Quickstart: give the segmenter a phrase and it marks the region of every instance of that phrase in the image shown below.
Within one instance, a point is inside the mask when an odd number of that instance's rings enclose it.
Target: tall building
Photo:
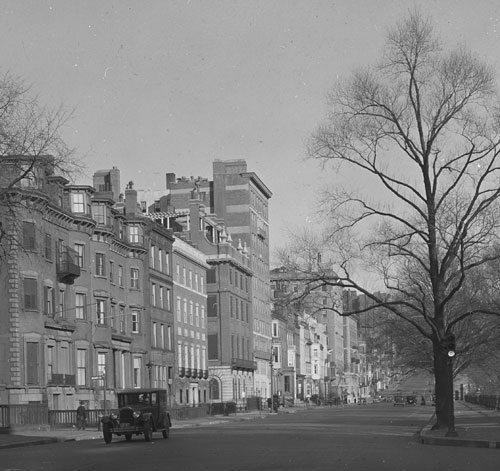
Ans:
[[[167,190],[166,195],[157,200],[149,209],[163,219],[164,224],[175,232],[186,230],[190,231],[190,222],[185,220],[185,227],[180,221],[180,217],[189,215],[189,203],[193,198],[203,203],[208,213],[220,221],[220,228],[224,227],[227,235],[231,237],[234,245],[248,256],[251,275],[251,310],[249,316],[252,327],[251,357],[255,364],[254,379],[254,394],[267,399],[270,393],[271,323],[269,266],[269,231],[268,206],[272,193],[255,173],[247,171],[247,163],[243,160],[230,160],[226,161],[216,160],[213,164],[213,179],[186,177],[176,178],[175,174],[167,173],[166,178]]]

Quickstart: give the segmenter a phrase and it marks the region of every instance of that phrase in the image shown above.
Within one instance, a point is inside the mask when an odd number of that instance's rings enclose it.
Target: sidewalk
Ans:
[[[421,443],[429,445],[437,445],[500,449],[500,411],[486,409],[478,405],[468,403],[464,401],[455,401],[455,429],[458,435],[457,437],[446,437],[446,430],[431,430],[433,420],[419,432],[419,436]]]
[[[80,431],[75,428],[60,428],[62,429],[48,430],[44,429],[36,430],[17,430],[13,433],[0,433],[0,450],[3,448],[10,448],[69,441],[90,440],[97,439],[102,440],[102,432],[95,428],[87,429],[84,431]],[[271,414],[267,411],[255,411],[238,413],[227,416],[208,416],[199,418],[176,421],[172,421],[172,430],[184,428],[210,425],[227,422],[248,420],[264,418]],[[294,413],[296,410],[292,408],[281,409],[279,413]]]

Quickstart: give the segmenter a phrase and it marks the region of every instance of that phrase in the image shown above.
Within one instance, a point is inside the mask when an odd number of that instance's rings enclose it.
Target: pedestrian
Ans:
[[[78,430],[85,430],[87,417],[86,409],[84,403],[84,401],[80,401],[80,404],[76,411],[77,417],[77,426]]]

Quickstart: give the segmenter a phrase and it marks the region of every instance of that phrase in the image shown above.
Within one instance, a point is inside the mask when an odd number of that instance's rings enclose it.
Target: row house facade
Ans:
[[[273,302],[272,317],[273,351],[272,364],[275,380],[274,392],[283,398],[282,402],[299,400],[303,401],[313,398],[328,399],[346,397],[347,393],[344,351],[345,345],[344,318],[330,308],[342,308],[342,293],[339,288],[323,283],[304,296],[305,288],[310,285],[307,275],[294,272],[284,267],[271,270],[271,283]],[[321,265],[327,277],[337,278],[335,273],[328,267]]]
[[[2,237],[3,256],[0,267],[0,288],[6,301],[0,307],[0,401],[4,403],[47,403],[51,409],[73,409],[79,401],[85,401],[90,409],[114,405],[114,391],[124,388],[156,386],[167,389],[172,386],[175,369],[172,297],[173,285],[171,269],[173,237],[171,232],[140,215],[131,183],[127,188],[125,201],[113,193],[119,185],[119,172],[97,172],[95,186],[69,185],[67,180],[55,175],[51,158],[16,156],[2,161],[1,181],[3,202],[16,201],[14,205],[2,205],[1,223],[8,237]]]
[[[177,355],[176,404],[195,406],[201,403],[207,403],[209,398],[208,381],[207,346],[207,305],[206,278],[208,266],[203,253],[188,243],[176,236],[173,247],[174,285],[175,313],[175,342]]]

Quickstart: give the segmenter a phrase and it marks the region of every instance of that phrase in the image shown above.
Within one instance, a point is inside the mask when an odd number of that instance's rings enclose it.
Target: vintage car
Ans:
[[[416,406],[417,404],[417,397],[414,395],[409,395],[407,396],[406,397],[406,401],[407,405],[412,405]]]
[[[396,395],[394,396],[393,405],[395,406],[400,405],[404,407],[406,404],[405,396],[401,395]]]
[[[171,425],[170,414],[166,411],[167,395],[165,390],[157,389],[132,389],[123,391],[117,393],[118,405],[119,409],[112,412],[101,419],[102,424],[103,436],[105,443],[111,443],[113,434],[120,436],[125,436],[126,440],[131,440],[132,436],[143,434],[146,441],[151,441],[153,432],[162,432],[163,438],[168,438]]]

